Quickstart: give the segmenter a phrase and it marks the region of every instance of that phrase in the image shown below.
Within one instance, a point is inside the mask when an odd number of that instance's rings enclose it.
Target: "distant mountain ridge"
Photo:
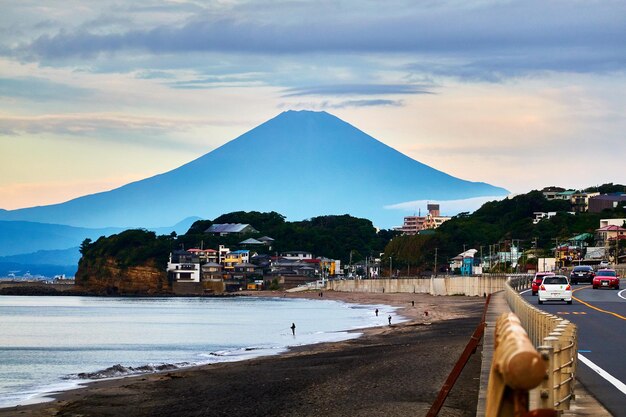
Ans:
[[[22,220],[93,228],[110,227],[153,227],[174,223],[183,218],[193,216],[213,218],[221,214],[239,210],[276,211],[284,214],[290,219],[303,219],[326,214],[349,214],[370,219],[378,226],[387,227],[401,223],[403,214],[383,207],[412,200],[455,200],[476,197],[507,195],[508,190],[480,182],[471,182],[456,178],[414,160],[386,145],[327,112],[287,111],[209,153],[174,170],[123,186],[110,191],[80,197],[64,203],[0,212],[0,220]]]
[[[0,261],[8,261],[4,257],[27,254],[31,256],[31,264],[43,263],[54,264],[53,259],[42,263],[41,254],[36,254],[32,252],[63,250],[71,248],[77,248],[84,239],[88,238],[95,240],[102,236],[108,236],[125,230],[125,228],[90,228],[76,227],[64,225],[22,221],[0,221]],[[178,233],[185,233],[194,222],[200,218],[190,217],[173,226],[151,229],[158,234],[168,234],[174,231]],[[27,257],[19,261],[23,263],[26,261]]]

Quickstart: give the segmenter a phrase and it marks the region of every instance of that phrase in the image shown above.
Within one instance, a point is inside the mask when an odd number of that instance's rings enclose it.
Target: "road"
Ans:
[[[578,360],[577,378],[615,417],[626,417],[626,290],[594,289],[589,285],[578,285],[574,287],[572,306],[565,303],[545,303],[541,306],[537,304],[537,296],[532,296],[530,290],[521,293],[531,304],[545,311],[567,319],[576,324],[578,328]]]

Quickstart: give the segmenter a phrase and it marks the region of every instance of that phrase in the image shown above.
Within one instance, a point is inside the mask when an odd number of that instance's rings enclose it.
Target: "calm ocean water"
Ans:
[[[346,330],[385,325],[389,314],[394,315],[394,308],[382,305],[357,305],[325,300],[244,297],[222,298],[129,298],[0,296],[0,408],[46,400],[45,394],[75,387],[81,383],[96,379],[154,371],[160,367],[180,367],[209,363],[240,360],[283,352],[290,346],[344,340],[360,336]],[[290,326],[293,321],[296,325],[296,337],[292,336]],[[378,318],[373,313],[375,308],[380,310]]]

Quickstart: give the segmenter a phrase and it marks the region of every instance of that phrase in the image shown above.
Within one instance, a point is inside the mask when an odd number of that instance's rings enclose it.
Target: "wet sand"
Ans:
[[[387,294],[343,293],[324,291],[321,298],[318,292],[295,293],[267,292],[248,294],[258,296],[297,297],[316,299],[330,299],[362,304],[384,304],[401,307],[397,313],[407,318],[408,322],[366,329],[360,338],[342,342],[312,345],[295,348],[284,354],[232,363],[222,363],[151,375],[144,375],[93,383],[84,388],[62,393],[52,402],[4,409],[0,409],[0,417],[29,416],[266,416],[424,416],[427,412],[480,320],[485,300],[477,297],[437,297],[421,294]],[[475,416],[481,360],[479,348],[471,359],[448,398],[439,416]]]

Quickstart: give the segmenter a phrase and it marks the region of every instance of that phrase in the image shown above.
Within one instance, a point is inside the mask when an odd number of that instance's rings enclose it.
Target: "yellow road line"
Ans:
[[[623,316],[619,314],[609,311],[604,310],[594,306],[586,302],[581,300],[573,295],[572,294],[572,298],[584,305],[590,308],[603,313],[607,314],[612,315],[623,320],[626,320],[626,317]],[[572,293],[587,288],[591,287],[590,286],[586,286],[572,291]]]

